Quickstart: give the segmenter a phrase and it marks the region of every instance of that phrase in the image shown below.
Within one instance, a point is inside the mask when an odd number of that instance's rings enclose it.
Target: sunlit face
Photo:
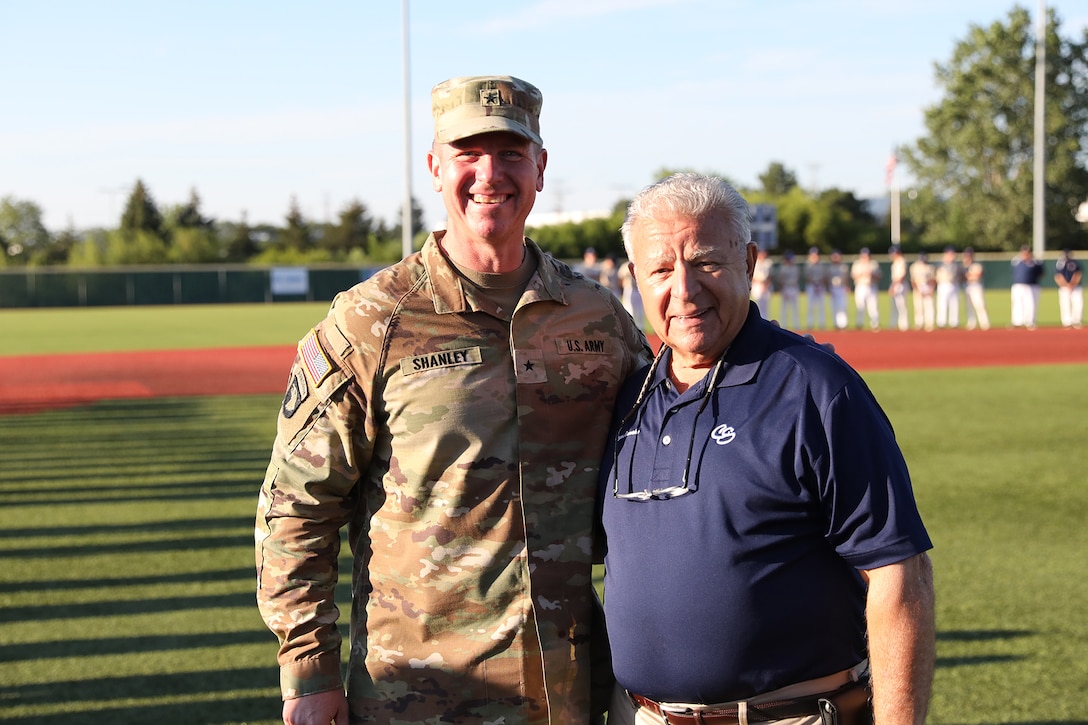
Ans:
[[[698,219],[673,216],[661,216],[638,223],[631,229],[632,262],[647,317],[656,334],[673,350],[673,365],[689,368],[702,368],[712,366],[741,329],[748,313],[751,284],[758,248],[754,243],[733,242],[729,238],[729,228],[719,212]]]
[[[447,213],[447,234],[449,238],[467,242],[481,242],[497,245],[515,240],[518,245],[522,243],[525,221],[533,206],[537,192],[543,190],[543,178],[547,155],[546,151],[523,137],[506,131],[481,134],[447,144],[435,144],[428,156],[433,188],[441,193]]]

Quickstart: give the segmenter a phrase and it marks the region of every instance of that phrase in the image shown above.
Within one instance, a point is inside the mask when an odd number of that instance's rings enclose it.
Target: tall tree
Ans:
[[[132,192],[131,192],[121,219],[120,228],[122,232],[129,233],[144,231],[162,239],[164,235],[164,221],[161,213],[147,188],[141,180],[137,180]]]
[[[225,261],[232,262],[245,262],[259,251],[251,228],[248,222],[247,215],[243,210],[241,221],[234,225],[229,225],[225,233],[226,240],[225,253]]]
[[[195,189],[191,189],[189,201],[185,204],[178,207],[174,216],[174,224],[175,228],[209,229],[213,226],[213,220],[209,218],[204,217],[200,209],[201,203],[200,197]]]
[[[425,225],[423,211],[413,195],[410,199],[410,213],[411,231],[413,238],[425,229]],[[398,209],[394,227],[391,232],[395,237],[399,239],[401,234],[403,214],[403,205]]]
[[[778,196],[786,194],[798,185],[796,174],[791,170],[787,168],[780,162],[771,162],[766,171],[758,177],[764,192],[768,194]]]
[[[374,225],[374,221],[365,204],[358,200],[354,200],[346,205],[339,213],[338,223],[327,228],[320,244],[340,259],[346,258],[348,254],[354,250],[358,250],[363,255],[369,250],[370,240]]]
[[[50,236],[42,221],[42,209],[32,201],[19,200],[12,196],[5,196],[0,201],[0,240],[3,256],[0,260],[0,266],[6,261],[15,264],[22,264],[33,257],[35,252],[45,250],[50,242]]]
[[[292,196],[289,209],[286,219],[286,226],[279,237],[279,244],[283,250],[288,250],[296,252],[309,252],[314,246],[314,235],[312,226],[308,220],[303,216],[296,197]]]
[[[995,22],[988,27],[971,25],[966,38],[956,44],[950,62],[936,65],[936,80],[945,97],[924,113],[928,136],[901,150],[905,162],[926,193],[907,205],[904,214],[930,244],[951,242],[979,247],[1011,250],[1030,242],[1032,235],[1035,32],[1029,12],[1015,5],[1005,22]],[[1045,100],[1047,247],[1081,244],[1085,236],[1072,215],[1088,191],[1083,149],[1088,137],[1088,34],[1078,43],[1059,36],[1060,22],[1052,9],[1046,21],[1046,95]]]

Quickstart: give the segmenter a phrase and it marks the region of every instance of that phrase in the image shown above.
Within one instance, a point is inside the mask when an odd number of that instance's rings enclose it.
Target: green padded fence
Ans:
[[[113,306],[142,305],[249,303],[285,301],[330,301],[339,291],[349,288],[373,274],[375,268],[265,268],[238,265],[234,266],[173,267],[169,266],[71,270],[67,268],[28,268],[0,269],[0,308]],[[276,284],[277,273],[286,271],[293,284],[290,288]]]

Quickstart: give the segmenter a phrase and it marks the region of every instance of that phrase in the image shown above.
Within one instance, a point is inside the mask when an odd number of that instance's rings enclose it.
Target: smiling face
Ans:
[[[522,246],[525,221],[534,204],[536,193],[542,190],[547,151],[529,140],[513,133],[495,132],[476,135],[446,144],[435,143],[428,156],[433,188],[441,193],[448,217],[446,241],[452,244],[484,243],[497,248],[507,245]]]
[[[640,221],[630,229],[632,261],[647,317],[657,335],[673,350],[672,370],[675,380],[689,385],[700,379],[717,360],[742,328],[748,313],[751,284],[757,253],[756,244],[730,239],[731,228],[722,212],[715,211],[694,219],[683,215],[661,214]]]

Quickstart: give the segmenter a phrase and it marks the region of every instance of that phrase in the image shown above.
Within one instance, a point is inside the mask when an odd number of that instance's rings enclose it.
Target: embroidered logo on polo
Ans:
[[[711,438],[719,445],[725,445],[733,441],[736,436],[736,432],[734,428],[726,424],[722,424],[715,427],[711,433]]]
[[[586,354],[607,355],[610,351],[610,340],[603,338],[558,338],[556,341],[557,352],[561,355],[574,354]]]
[[[481,347],[472,347],[449,350],[444,350],[401,359],[400,364],[402,375],[411,375],[433,370],[459,366],[480,364],[482,360]]]

